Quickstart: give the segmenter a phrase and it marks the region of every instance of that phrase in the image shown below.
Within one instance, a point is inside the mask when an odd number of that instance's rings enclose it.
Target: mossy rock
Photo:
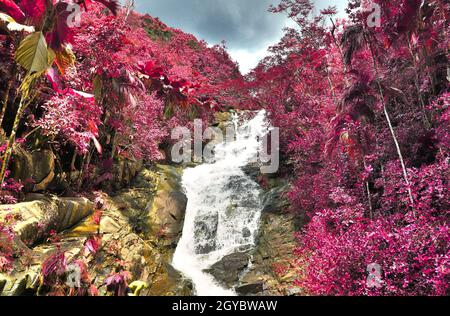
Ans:
[[[25,184],[25,190],[31,192],[31,191],[36,192],[46,190],[53,180],[55,176],[55,156],[51,150],[42,150],[31,152],[29,152],[19,147],[14,154],[12,161],[12,173],[14,178]]]

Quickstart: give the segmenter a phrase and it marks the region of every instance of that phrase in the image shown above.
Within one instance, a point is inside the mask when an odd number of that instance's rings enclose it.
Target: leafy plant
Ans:
[[[334,19],[336,10],[332,7],[312,17],[313,5],[310,1],[282,0],[278,6],[272,6],[271,11],[285,13],[296,22],[299,28],[286,30],[284,38],[270,49],[271,55],[263,60],[247,77],[247,86],[257,98],[256,103],[268,108],[274,125],[281,127],[281,150],[287,161],[284,172],[292,179],[293,187],[289,195],[293,212],[308,220],[298,236],[298,265],[303,274],[299,275],[297,284],[314,295],[448,295],[449,230],[448,219],[449,202],[448,187],[450,173],[448,143],[448,80],[445,74],[449,66],[447,22],[450,6],[442,1],[373,1],[381,6],[383,13],[380,28],[370,28],[367,23],[368,13],[361,8],[361,1],[349,1],[347,20]],[[369,264],[379,264],[383,271],[381,288],[372,288],[366,285]],[[323,22],[327,19],[333,22],[328,26]]]

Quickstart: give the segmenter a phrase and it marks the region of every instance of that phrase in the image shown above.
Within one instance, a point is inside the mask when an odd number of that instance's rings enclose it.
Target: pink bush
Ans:
[[[313,5],[311,1],[282,0],[271,11],[287,13],[297,24],[299,28],[286,30],[284,38],[270,49],[271,53],[248,77],[249,87],[269,111],[274,125],[281,128],[281,151],[286,163],[286,174],[291,176],[292,188],[289,193],[292,211],[307,219],[302,231],[298,233],[298,267],[305,272],[299,276],[297,283],[312,294],[325,295],[449,295],[449,236],[450,184],[448,66],[448,17],[450,6],[444,1],[408,1],[372,1],[380,4],[383,11],[381,27],[368,27],[367,22],[368,13],[360,9],[361,1],[349,1],[347,21],[335,18],[336,9],[329,8],[313,19],[311,15]],[[382,270],[381,288],[366,285],[371,264],[379,264]],[[324,21],[333,21],[329,28]]]
[[[300,264],[306,267],[304,274],[297,281],[298,285],[305,287],[311,294],[320,295],[449,295],[450,259],[450,230],[444,219],[430,216],[421,217],[417,220],[406,220],[402,214],[397,214],[379,218],[373,221],[363,217],[363,210],[355,208],[340,208],[333,210],[325,210],[318,212],[306,229],[306,233],[299,235],[300,246],[297,250]],[[368,266],[373,263],[380,264],[382,271],[381,288],[371,288],[367,286]]]
[[[63,95],[55,95],[44,105],[45,115],[34,124],[40,127],[44,135],[54,137],[59,137],[61,142],[68,142],[75,146],[79,152],[85,154],[89,150],[91,142],[94,138],[98,137],[98,126],[101,124],[100,117],[102,113],[102,109],[98,107],[93,99],[76,94],[67,94]]]

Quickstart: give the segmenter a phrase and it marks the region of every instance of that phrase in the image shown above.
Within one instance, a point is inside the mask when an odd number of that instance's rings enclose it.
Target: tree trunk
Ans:
[[[9,96],[10,90],[12,84],[12,80],[9,80],[7,86],[5,94],[5,97],[2,104],[2,107],[0,115],[0,128],[1,128],[6,111],[9,100]]]
[[[365,186],[367,191],[368,205],[369,203],[370,218],[372,221],[373,217],[373,211],[372,200],[370,190],[369,182],[367,181],[365,181]],[[367,166],[365,158],[363,158],[364,169],[365,168],[367,168]]]
[[[413,198],[408,175],[406,167],[399,143],[395,133],[395,131],[392,125],[391,120],[389,114],[385,105],[383,105],[383,108],[385,116],[389,126],[390,131],[392,135],[401,164],[403,172],[404,179],[408,187],[409,188],[407,188],[410,201],[413,207],[414,203],[414,199]]]
[[[421,106],[421,110],[423,119],[423,122],[428,130],[431,126],[431,124],[426,112],[426,108],[425,103],[423,99],[423,97],[420,91],[418,68],[418,66],[416,62],[416,56],[413,51],[412,49],[411,42],[409,36],[408,37],[407,41],[408,45],[408,48],[413,62],[414,72],[414,80],[416,91],[418,95]]]
[[[7,146],[5,151],[4,158],[2,163],[2,167],[0,173],[0,182],[2,186],[5,179],[5,177],[6,173],[12,153],[14,144],[16,139],[16,135],[19,125],[22,114],[23,111],[25,107],[24,104],[24,100],[23,96],[22,96],[16,115],[9,139],[7,143]]]
[[[370,49],[374,70],[376,75],[376,79],[381,101],[382,103],[384,114],[390,130],[393,140],[395,144],[398,156],[402,167],[403,175],[407,188],[409,199],[412,207],[414,208],[414,201],[410,185],[408,174],[401,149],[394,129],[392,123],[387,107],[382,87],[379,80],[379,74],[374,52],[370,42],[365,36],[366,42]],[[413,208],[413,213],[416,218],[416,213]]]

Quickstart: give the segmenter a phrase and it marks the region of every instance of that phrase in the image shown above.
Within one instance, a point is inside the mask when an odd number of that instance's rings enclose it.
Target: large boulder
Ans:
[[[235,287],[235,292],[242,296],[246,296],[255,295],[263,292],[264,290],[264,282],[262,281],[254,281],[256,282],[243,284]]]
[[[46,197],[36,194],[26,196],[32,201],[10,205],[0,205],[0,222],[4,222],[7,217],[17,219],[12,228],[15,235],[11,245],[18,257],[13,263],[12,271],[8,273],[0,273],[0,296],[12,296],[23,295],[28,289],[31,293],[38,288],[42,264],[47,257],[58,250],[66,251],[68,260],[79,255],[82,250],[86,238],[74,238],[62,239],[57,245],[51,244],[38,244],[47,238],[51,231],[62,232],[75,226],[92,213],[93,205],[89,200],[82,198],[68,198]]]
[[[36,192],[46,190],[55,177],[54,168],[55,170],[55,156],[51,150],[43,150],[31,152],[31,153],[22,149],[18,149],[14,155],[12,161],[12,173],[15,179],[23,182],[21,183],[26,183],[26,190]]]
[[[180,184],[181,180],[182,169],[176,167],[163,165],[159,165],[152,169],[145,169],[141,170],[132,182],[131,188],[121,191],[114,199],[122,213],[126,217],[136,233],[143,234],[146,238],[151,240],[156,243],[162,243],[173,246],[178,240],[182,230],[187,202],[187,199]]]
[[[7,216],[14,216],[21,219],[14,224],[13,229],[23,242],[27,244],[34,244],[38,241],[47,236],[51,230],[60,232],[77,224],[84,218],[90,215],[93,210],[93,203],[85,198],[69,198],[47,197],[40,195],[33,194],[28,196],[32,201],[10,205],[0,205],[0,222],[4,221]]]
[[[302,292],[295,288],[294,282],[300,272],[296,271],[296,263],[297,258],[294,253],[297,246],[295,238],[295,234],[298,230],[297,223],[298,220],[295,215],[279,210],[275,210],[263,213],[261,218],[260,233],[258,237],[257,248],[252,252],[251,265],[244,275],[239,279],[239,284],[236,288],[237,293],[244,295],[267,295],[271,296],[286,295],[293,295],[294,292],[301,294]]]
[[[261,197],[263,206],[263,212],[276,213],[282,213],[286,211],[290,205],[286,193],[289,189],[289,184],[277,186],[263,193]]]
[[[209,269],[204,271],[214,276],[216,280],[230,288],[231,288],[237,283],[242,272],[248,267],[249,263],[249,255],[246,253],[239,252],[237,253],[233,253],[224,257],[219,261],[211,266]]]
[[[182,231],[182,225],[187,202],[186,196],[181,191],[158,191],[154,199],[150,215],[151,225],[154,227],[153,231],[161,230],[161,233],[167,238],[173,239],[178,237]]]
[[[198,254],[208,254],[216,249],[216,238],[218,226],[218,219],[219,221],[218,213],[210,214],[202,215],[196,218],[195,223],[195,243],[196,247],[195,252]]]
[[[176,167],[159,165],[156,170],[160,176],[154,198],[151,204],[147,205],[147,211],[149,215],[149,224],[152,234],[161,236],[170,244],[175,245],[178,241],[181,235],[187,203],[187,198],[181,186],[182,169]]]

